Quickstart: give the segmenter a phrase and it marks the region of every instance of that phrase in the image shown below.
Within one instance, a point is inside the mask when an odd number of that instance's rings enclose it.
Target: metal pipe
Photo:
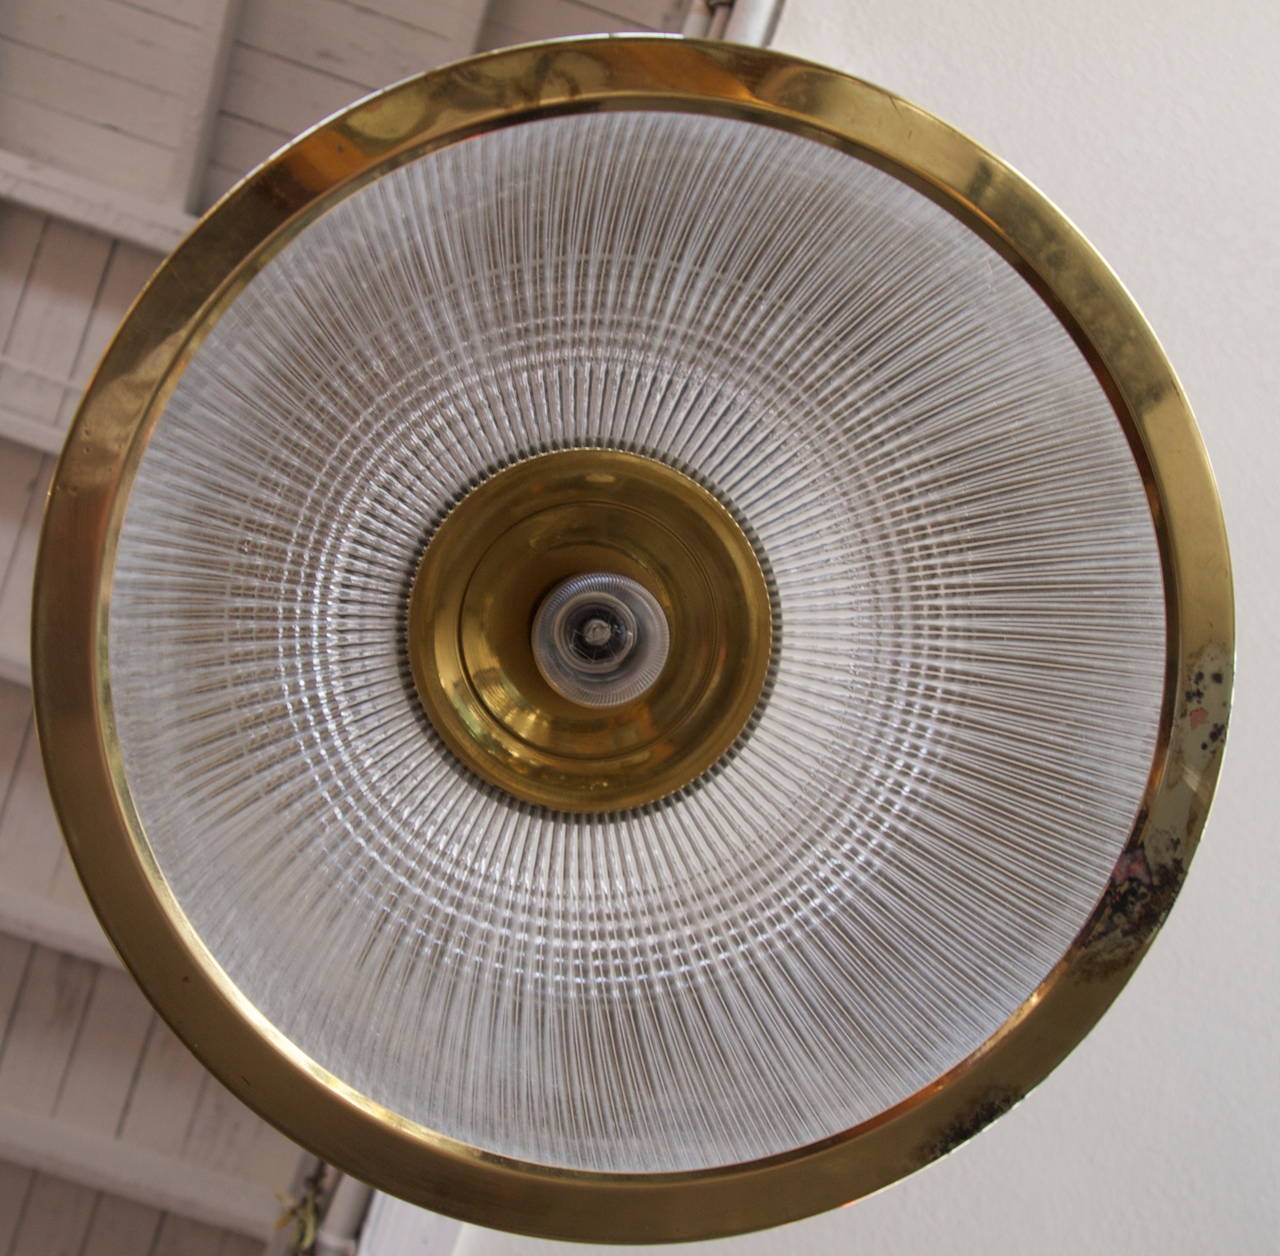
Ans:
[[[357,1249],[356,1237],[368,1209],[372,1191],[369,1186],[348,1175],[343,1175],[337,1186],[315,1238],[314,1251],[317,1256],[355,1256]]]
[[[784,0],[734,0],[728,21],[720,38],[730,42],[766,47],[770,44],[778,25]]]
[[[780,16],[783,0],[695,0],[681,31],[686,37],[720,39],[730,42],[764,47],[768,45],[774,35]]]

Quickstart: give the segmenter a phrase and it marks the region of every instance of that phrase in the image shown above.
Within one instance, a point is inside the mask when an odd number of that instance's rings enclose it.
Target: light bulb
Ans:
[[[532,649],[542,675],[556,691],[573,702],[592,707],[610,707],[626,703],[646,692],[659,676],[668,656],[669,636],[666,619],[656,599],[636,580],[614,573],[589,573],[569,578],[552,589],[540,605],[532,627]]]

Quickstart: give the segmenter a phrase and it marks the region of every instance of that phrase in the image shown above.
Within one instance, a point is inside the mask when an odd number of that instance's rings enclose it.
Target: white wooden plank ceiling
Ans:
[[[690,0],[322,0],[0,0],[0,1256],[115,1256],[247,1256],[261,1250],[298,1163],[298,1149],[254,1117],[208,1076],[145,1004],[99,930],[66,855],[47,796],[30,714],[27,644],[30,592],[43,498],[53,463],[85,383],[119,322],[158,261],[219,195],[294,134],[373,89],[472,51],[535,39],[598,31],[679,30]]]

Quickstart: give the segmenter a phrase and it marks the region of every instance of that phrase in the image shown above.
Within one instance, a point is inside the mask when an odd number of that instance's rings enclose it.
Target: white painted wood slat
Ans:
[[[88,67],[95,67],[181,97],[188,69],[182,57],[191,31],[183,23],[167,20],[162,12],[148,12],[125,0],[6,0],[0,7],[0,36],[30,47],[52,52]]]
[[[172,160],[172,149],[7,93],[0,82],[0,150],[122,192],[128,197],[146,199],[162,191]]]
[[[29,690],[11,683],[0,683],[0,813],[0,930],[99,963],[116,966],[120,963],[94,916],[68,858],[47,791],[32,725]]]
[[[6,345],[8,338],[47,219],[44,215],[19,205],[0,203],[0,350]],[[0,181],[0,197],[4,184]]]
[[[0,881],[7,895],[24,895],[33,900],[45,900],[57,869],[62,847],[62,839],[48,796],[33,722],[28,719],[21,752],[4,800],[3,812],[0,816]]]
[[[95,1193],[80,1184],[39,1173],[32,1181],[9,1250],[10,1256],[71,1256],[80,1252],[87,1236],[95,1205]]]
[[[0,441],[0,588],[7,575],[15,556],[21,531],[29,509],[32,496],[40,480],[43,459],[36,451],[6,441]]]
[[[0,1160],[9,1160],[211,1226],[224,1227],[262,1242],[279,1210],[276,1192],[289,1184],[299,1152],[289,1141],[266,1126],[212,1080],[160,1022],[126,975],[0,934],[0,1021],[5,1027],[0,1046]],[[226,1235],[213,1236],[194,1232],[220,1250]],[[185,1068],[175,1071],[176,1051],[184,1058]],[[201,1110],[192,1115],[202,1091]]]
[[[84,1185],[12,1163],[0,1162],[0,1253],[10,1256],[18,1250],[32,1256],[262,1256],[263,1245],[260,1239],[177,1216],[123,1196],[102,1193]]]
[[[136,1147],[123,1148],[117,1140],[77,1129],[64,1121],[0,1105],[0,1158],[18,1161],[40,1171],[176,1214],[175,1222],[191,1221],[244,1234],[261,1241],[268,1234],[280,1210],[270,1186],[191,1165],[171,1156]],[[182,1251],[161,1246],[160,1251]]]
[[[115,967],[119,962],[87,903],[67,856],[47,792],[32,723],[29,690],[16,684],[0,682],[0,829],[0,931]],[[6,1023],[0,1006],[0,1025]]]
[[[0,439],[23,445],[31,450],[54,454],[59,452],[64,441],[64,432],[58,428],[0,406]],[[0,658],[0,678],[14,680],[24,684],[29,683],[29,673],[20,660]]]
[[[0,34],[0,80],[4,93],[105,129],[172,149],[178,141],[178,97],[147,84],[102,69],[97,65],[79,63],[54,52],[17,43]]]
[[[451,8],[435,4],[418,4],[413,24],[372,4],[358,11],[336,0],[267,0],[254,0],[245,10],[239,36],[242,44],[331,74],[352,83],[353,91],[373,90],[468,52],[473,44],[481,5]]]
[[[0,1110],[47,1118],[55,1106],[62,1081],[73,1051],[98,968],[89,962],[41,947],[35,949],[27,965],[15,1005],[10,1015],[0,1062]],[[0,1151],[0,1157],[12,1158],[11,1153]]]
[[[131,7],[170,22],[183,24],[192,27],[199,26],[203,16],[205,0],[129,0]]]
[[[108,236],[65,221],[48,222],[33,260],[4,347],[4,363],[0,365],[0,384],[6,409],[56,425],[67,385],[56,381],[69,381],[113,245]]]
[[[387,18],[397,20],[408,30],[419,30],[431,33],[449,34],[460,43],[468,45],[468,51],[474,46],[474,35],[483,16],[484,3],[477,4],[474,0],[430,0],[426,3],[421,0],[330,0],[334,7],[350,10],[358,21],[371,10]],[[290,0],[279,0],[287,5]]]
[[[21,937],[44,946],[103,965],[118,966],[120,962],[87,903],[78,908],[67,906],[30,891],[0,886],[0,931]]]
[[[11,683],[0,682],[0,815],[13,779],[13,773],[21,753],[31,715],[31,704],[29,692],[24,688]]]
[[[368,92],[364,85],[302,63],[295,63],[271,51],[256,48],[237,42],[232,52],[226,78],[225,111],[292,138]]]
[[[226,1231],[217,1256],[263,1256],[265,1249],[263,1244],[244,1236]]]
[[[200,1095],[205,1076],[204,1070],[166,1025],[157,1019],[152,1023],[135,1082],[120,1121],[119,1136],[122,1141],[171,1156],[180,1154]]]
[[[78,1256],[145,1256],[152,1251],[164,1216],[159,1210],[138,1202],[104,1194],[99,1194],[86,1238]]]
[[[26,940],[0,933],[0,1055],[8,1037],[13,1010],[23,987],[32,952],[32,945]]]
[[[165,1217],[159,1231],[152,1256],[240,1256],[242,1252],[249,1256],[262,1252],[262,1244],[213,1226],[171,1214]]]
[[[299,1150],[260,1120],[211,1075],[206,1074],[202,1080],[200,1097],[183,1145],[182,1157],[194,1164],[267,1182],[281,1191],[288,1185]]]
[[[15,679],[28,668],[31,600],[45,497],[54,463],[53,458],[45,457],[41,461],[26,503],[0,586],[0,660],[6,660],[4,671],[7,678]],[[0,548],[4,543],[18,502],[6,502],[0,509]]]
[[[279,1210],[277,1192],[288,1186],[300,1153],[296,1147],[246,1110],[205,1073],[150,1009],[126,975],[0,934],[0,1157],[177,1215],[170,1228],[183,1232],[187,1219],[251,1236],[260,1245]],[[244,1244],[192,1230],[216,1251],[242,1252]]]
[[[22,1219],[35,1175],[31,1169],[6,1162],[0,1162],[0,1251],[7,1255],[11,1250],[12,1241]]]
[[[99,968],[75,1049],[65,1073],[52,1114],[79,1128],[114,1138],[120,1125],[126,1101],[137,1077],[144,1043],[156,1016],[129,976],[119,970]]]

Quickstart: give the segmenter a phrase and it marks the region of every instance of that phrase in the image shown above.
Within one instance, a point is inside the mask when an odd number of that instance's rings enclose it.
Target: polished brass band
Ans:
[[[1233,613],[1227,546],[1213,477],[1188,407],[1159,344],[1119,282],[1066,219],[1032,187],[979,145],[908,102],[837,72],[766,50],[657,37],[572,40],[502,51],[428,73],[364,101],[304,135],[233,190],[168,260],[136,303],[87,390],[51,489],[35,591],[32,658],[37,714],[53,797],[88,893],[123,958],[172,1027],[236,1094],[303,1144],[353,1173],[427,1207],[480,1223],[543,1236],[639,1242],[713,1237],[786,1222],[874,1191],[950,1150],[1024,1095],[1077,1043],[1120,991],[1165,916],[1193,854],[1218,773],[1233,671]],[[1169,652],[1162,729],[1138,823],[1095,909],[1060,963],[1012,1018],[974,1055],[898,1106],[845,1133],[769,1160],[696,1172],[647,1176],[571,1172],[498,1158],[389,1113],[306,1056],[247,1002],[194,933],[157,868],[129,797],[113,725],[105,633],[116,537],[137,459],[173,385],[204,334],[268,258],[336,200],[402,162],[481,131],[546,116],[606,109],[652,109],[710,113],[794,132],[874,163],[932,197],[1008,257],[1069,329],[1107,390],[1145,478],[1166,578]]]
[[[470,770],[520,799],[565,812],[602,812],[633,807],[662,798],[701,776],[736,739],[758,701],[769,665],[772,609],[765,579],[751,544],[721,502],[688,477],[652,459],[610,449],[578,449],[548,453],[510,466],[477,487],[448,515],[431,539],[417,573],[410,603],[408,649],[418,695],[442,740]],[[532,654],[531,628],[538,606],[555,584],[585,572],[612,572],[636,580],[654,596],[666,617],[673,645],[665,667],[648,691],[616,708],[589,708],[564,698],[545,681]]]

